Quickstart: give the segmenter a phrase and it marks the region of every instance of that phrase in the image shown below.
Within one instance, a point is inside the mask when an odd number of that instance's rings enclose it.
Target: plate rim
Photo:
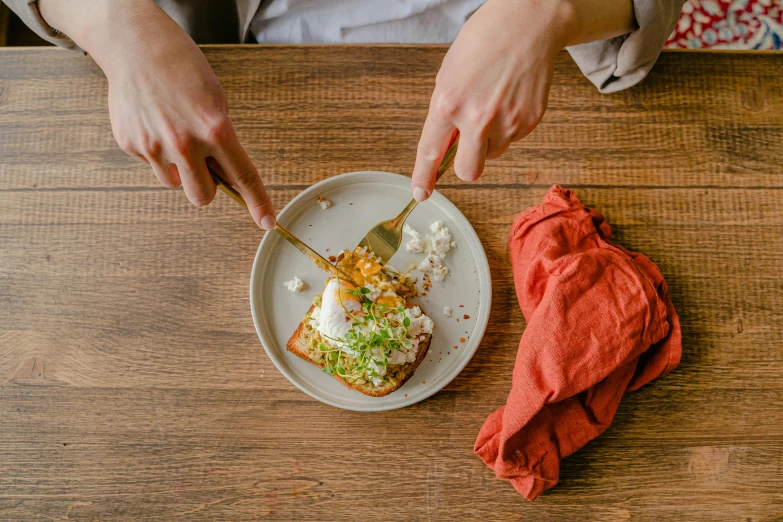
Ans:
[[[431,397],[450,384],[466,367],[475,355],[484,337],[489,323],[492,299],[492,282],[488,258],[482,242],[472,224],[456,205],[435,189],[430,198],[436,198],[442,202],[453,207],[467,222],[479,245],[480,260],[484,261],[487,289],[481,288],[482,294],[486,296],[486,306],[482,308],[479,302],[479,313],[484,312],[484,320],[476,324],[478,333],[474,347],[464,361],[455,367],[453,374],[429,388],[420,396],[410,398],[397,404],[382,403],[352,406],[338,403],[323,396],[316,395],[298,382],[299,378],[294,378],[279,360],[276,352],[267,347],[267,343],[275,340],[265,339],[266,335],[262,330],[255,305],[256,291],[256,278],[260,276],[260,262],[262,249],[272,234],[266,231],[258,246],[251,269],[249,295],[251,314],[258,339],[266,354],[280,373],[298,389],[317,401],[345,410],[363,412],[386,411],[408,407]],[[366,170],[348,172],[329,177],[309,186],[289,201],[277,215],[278,220],[285,221],[287,215],[297,206],[298,202],[309,197],[315,192],[323,191],[323,186],[333,183],[337,180],[344,180],[356,177],[377,176],[380,181],[384,178],[397,182],[400,178],[411,179],[407,176],[391,172]],[[483,269],[479,265],[478,270]]]

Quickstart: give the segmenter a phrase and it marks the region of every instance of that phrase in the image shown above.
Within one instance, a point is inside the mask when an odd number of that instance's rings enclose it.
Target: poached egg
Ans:
[[[336,278],[329,281],[322,296],[321,306],[314,309],[312,313],[313,320],[311,324],[320,334],[322,338],[334,346],[340,346],[336,339],[344,339],[352,324],[351,318],[346,313],[346,309],[352,312],[361,311],[361,304],[358,298],[348,292],[352,287],[343,281],[341,289],[340,283]]]

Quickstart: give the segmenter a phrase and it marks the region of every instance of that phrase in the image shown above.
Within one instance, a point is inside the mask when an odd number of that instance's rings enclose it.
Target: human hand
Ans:
[[[101,21],[87,30],[76,31],[82,36],[80,45],[91,53],[106,75],[109,83],[109,112],[114,136],[122,150],[150,164],[158,180],[168,188],[182,185],[189,200],[196,206],[206,205],[214,199],[216,188],[208,169],[208,165],[232,184],[243,196],[256,223],[267,231],[275,226],[274,210],[257,170],[238,140],[227,110],[227,102],[218,80],[198,46],[169,16],[149,0],[129,2],[117,2],[106,7]]]
[[[509,148],[510,144],[527,136],[538,124],[545,112],[557,54],[566,46],[625,33],[633,28],[633,13],[631,0],[488,0],[467,22],[446,55],[439,71],[418,148],[412,179],[413,196],[420,201],[427,199],[434,188],[437,169],[455,133],[459,130],[460,140],[453,171],[463,180],[474,181],[482,174],[486,160],[497,158]]]

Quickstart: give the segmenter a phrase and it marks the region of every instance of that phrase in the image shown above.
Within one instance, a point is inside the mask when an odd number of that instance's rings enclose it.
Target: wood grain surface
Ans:
[[[453,383],[429,400],[403,410],[374,414],[345,412],[316,402],[289,384],[267,358],[255,334],[248,303],[249,271],[261,235],[241,208],[222,195],[208,208],[191,207],[181,191],[162,188],[147,167],[126,156],[114,143],[106,107],[107,81],[89,58],[54,49],[0,50],[0,520],[124,520],[133,518],[235,520],[703,520],[772,521],[783,517],[783,54],[664,53],[648,79],[638,87],[613,95],[600,95],[564,53],[558,62],[548,110],[538,130],[488,167],[480,181],[469,185],[448,174],[438,186],[472,221],[489,255],[494,291],[490,327],[475,358]],[[504,403],[523,321],[515,299],[507,249],[509,226],[516,213],[538,202],[552,183],[563,184],[606,215],[621,245],[647,254],[662,270],[683,323],[684,351],[681,366],[669,376],[625,397],[608,432],[563,463],[560,484],[531,504],[495,476],[471,451],[485,416]],[[225,89],[240,139],[257,165],[278,208],[310,184],[339,173],[367,169],[409,173],[444,47],[216,47],[203,48]]]

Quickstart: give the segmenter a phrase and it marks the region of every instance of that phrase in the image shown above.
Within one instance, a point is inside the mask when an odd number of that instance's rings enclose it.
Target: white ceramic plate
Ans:
[[[404,407],[425,399],[446,386],[466,366],[478,347],[488,322],[491,298],[491,282],[487,258],[480,241],[470,224],[457,207],[436,191],[429,200],[416,208],[406,222],[424,234],[433,221],[441,220],[448,225],[457,247],[448,253],[445,261],[451,272],[443,282],[433,282],[426,296],[416,298],[422,310],[434,320],[436,327],[428,354],[411,379],[397,391],[380,398],[369,397],[346,387],[311,364],[288,352],[284,346],[311,305],[313,296],[322,292],[327,276],[278,234],[268,232],[261,242],[252,268],[250,293],[252,314],[258,335],[269,357],[284,376],[305,393],[332,406],[357,411],[380,411]],[[279,214],[278,219],[283,225],[325,257],[336,255],[343,249],[353,249],[372,226],[397,214],[411,198],[410,178],[395,174],[380,172],[355,172],[336,176],[313,185],[294,198]],[[420,262],[425,255],[406,252],[404,244],[389,263],[403,271]],[[301,293],[290,293],[283,284],[295,276],[299,277],[307,284]],[[318,196],[326,197],[333,203],[331,208],[323,211],[315,201]],[[451,318],[442,315],[444,305],[454,309]]]

